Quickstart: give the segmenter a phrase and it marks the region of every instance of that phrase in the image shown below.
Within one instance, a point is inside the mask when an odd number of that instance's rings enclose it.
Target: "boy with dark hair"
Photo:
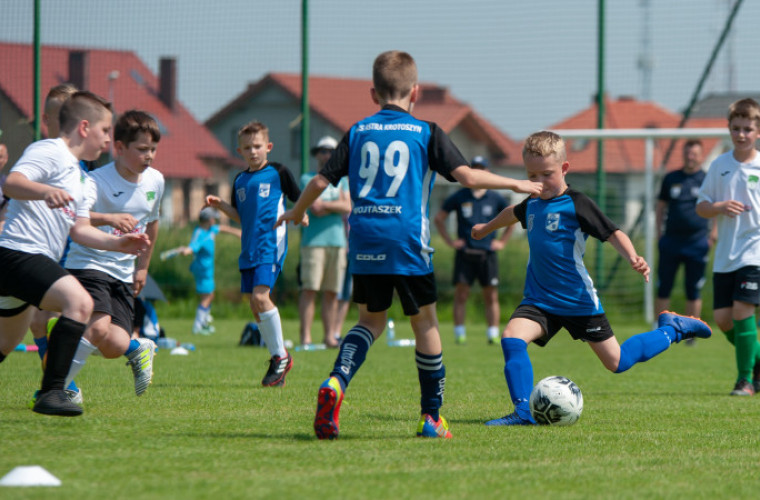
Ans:
[[[566,328],[574,339],[586,341],[606,368],[614,373],[620,373],[663,352],[674,342],[696,337],[706,338],[711,336],[710,327],[699,319],[664,312],[658,316],[658,329],[633,336],[620,345],[613,332],[583,260],[588,235],[608,242],[648,281],[650,269],[644,258],[638,255],[630,239],[585,195],[568,187],[564,180],[569,168],[563,138],[552,132],[539,131],[526,138],[523,150],[523,159],[529,179],[540,182],[543,186],[540,196],[533,196],[505,209],[488,223],[474,225],[471,236],[480,240],[496,229],[519,222],[526,229],[530,252],[523,299],[512,315],[502,335],[501,344],[505,361],[504,372],[515,411],[503,417],[485,423],[491,426],[531,425],[536,423],[530,412],[528,401],[533,387],[533,370],[527,349],[530,341],[544,347],[562,327]]]
[[[26,333],[32,314],[31,304],[41,309],[59,311],[62,315],[50,332],[47,360],[39,396],[33,407],[34,412],[53,415],[74,416],[82,414],[82,407],[70,401],[63,389],[70,364],[93,308],[92,299],[79,282],[58,264],[68,233],[78,243],[98,248],[138,254],[147,249],[148,241],[144,235],[126,235],[119,237],[108,235],[91,227],[75,225],[77,210],[89,210],[91,201],[85,196],[89,180],[79,167],[79,160],[94,161],[110,145],[111,116],[110,103],[89,92],[76,92],[61,108],[67,114],[60,138],[39,141],[30,145],[12,169],[4,186],[4,193],[11,198],[6,226],[0,237],[0,259],[3,263],[3,271],[0,275],[0,363],[16,347]]]
[[[250,296],[250,306],[271,357],[268,371],[262,380],[262,385],[271,387],[284,385],[286,376],[292,367],[292,358],[285,348],[279,311],[271,299],[270,293],[281,271],[287,252],[287,227],[275,227],[276,218],[285,211],[285,197],[294,202],[300,194],[300,189],[293,175],[286,166],[266,160],[274,145],[269,140],[269,130],[264,124],[254,121],[241,128],[238,134],[238,151],[249,167],[237,175],[233,183],[233,197],[230,204],[215,196],[207,195],[206,204],[221,210],[231,219],[242,224],[242,250],[239,259],[239,267],[241,274],[241,292]],[[298,222],[309,221],[305,215]]]
[[[156,120],[143,111],[131,110],[121,115],[114,126],[115,161],[93,171],[90,175],[95,187],[89,194],[92,200],[92,212],[129,214],[138,222],[130,234],[145,234],[150,242],[148,249],[135,261],[135,256],[119,252],[99,250],[72,243],[65,265],[91,295],[94,302],[94,310],[71,365],[66,382],[73,380],[85,363],[88,356],[98,350],[106,358],[126,357],[134,375],[136,395],[142,395],[152,381],[152,368],[155,345],[147,338],[131,339],[134,314],[134,298],[144,287],[148,268],[158,232],[160,204],[164,190],[164,177],[152,165],[161,135]],[[78,210],[76,226],[88,227],[91,223],[89,210]],[[121,230],[109,225],[102,225],[97,228],[105,234],[117,236],[122,234]]]
[[[529,181],[519,181],[498,176],[487,171],[471,169],[454,144],[436,124],[414,118],[410,113],[419,96],[416,63],[410,54],[399,51],[388,51],[379,55],[374,62],[372,100],[382,108],[379,112],[355,124],[343,138],[325,167],[309,183],[293,209],[280,216],[278,224],[288,220],[300,224],[306,210],[329,184],[337,186],[343,176],[348,176],[353,207],[349,220],[349,250],[354,283],[354,300],[359,306],[359,322],[343,338],[332,372],[319,388],[314,430],[319,439],[335,439],[339,432],[339,411],[346,388],[365,360],[369,348],[384,330],[394,288],[400,297],[404,312],[410,319],[416,342],[416,361],[421,392],[421,414],[417,431],[417,436],[449,438],[448,422],[438,413],[443,401],[445,374],[436,311],[437,291],[433,271],[430,241],[429,198],[437,172],[468,187],[507,189],[530,193],[540,193],[540,185]]]
[[[731,396],[751,396],[760,389],[760,351],[755,310],[760,302],[760,180],[760,156],[754,145],[760,137],[760,104],[747,97],[731,104],[728,115],[728,126],[734,149],[717,157],[711,165],[699,192],[696,210],[701,217],[717,219],[718,236],[713,265],[714,309],[713,314],[714,320],[735,348],[738,376]]]

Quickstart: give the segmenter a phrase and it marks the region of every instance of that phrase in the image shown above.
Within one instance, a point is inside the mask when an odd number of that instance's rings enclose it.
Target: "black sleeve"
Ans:
[[[231,194],[230,205],[237,210],[237,205],[235,189],[235,184],[239,176],[242,175],[243,171],[242,171],[237,174],[233,180],[231,187]]]
[[[526,218],[527,208],[527,204],[531,197],[528,197],[518,204],[514,206],[514,214],[520,223],[523,229],[527,228]]]
[[[431,130],[431,136],[428,145],[428,159],[430,168],[444,176],[448,180],[456,183],[456,179],[450,173],[458,167],[469,164],[461,153],[448,136],[435,123],[427,122]]]
[[[349,134],[346,133],[332,154],[329,160],[318,173],[323,176],[333,185],[337,187],[341,178],[348,175],[349,153]]]
[[[297,201],[301,193],[298,183],[290,170],[285,166],[279,163],[271,162],[270,164],[276,168],[279,174],[282,191],[289,200],[293,202]]]
[[[582,231],[602,241],[606,241],[619,227],[601,211],[597,205],[586,195],[577,191],[568,190],[568,194],[573,200],[577,217]]]

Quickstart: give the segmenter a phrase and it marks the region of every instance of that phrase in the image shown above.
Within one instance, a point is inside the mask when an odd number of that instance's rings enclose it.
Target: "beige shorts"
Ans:
[[[346,249],[339,247],[301,247],[300,259],[301,263],[300,274],[302,290],[327,291],[338,293],[342,290],[346,265]]]

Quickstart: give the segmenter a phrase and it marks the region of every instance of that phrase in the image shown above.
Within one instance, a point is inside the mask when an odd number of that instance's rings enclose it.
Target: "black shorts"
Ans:
[[[392,303],[394,287],[398,294],[405,315],[410,316],[419,314],[419,308],[433,303],[437,301],[437,288],[434,273],[418,276],[392,275],[369,275],[353,274],[353,301],[359,304],[366,304],[368,312],[380,312],[388,310]]]
[[[498,260],[496,252],[483,250],[467,249],[461,249],[456,251],[453,279],[453,284],[456,285],[462,283],[471,286],[476,278],[482,287],[491,286],[498,286],[499,282],[498,275]]]
[[[713,278],[713,289],[714,293],[713,308],[718,309],[732,307],[734,300],[756,305],[760,304],[760,267],[752,266],[745,266],[735,271],[727,273],[714,273]]]
[[[14,316],[25,310],[29,304],[39,307],[44,296],[54,283],[69,273],[56,262],[45,255],[28,253],[0,247],[0,266],[2,270],[0,274],[0,296],[12,296],[26,304],[18,304],[11,308],[0,308],[0,316]]]
[[[545,346],[561,328],[567,329],[573,339],[588,342],[600,342],[611,338],[614,334],[605,314],[586,316],[560,316],[552,314],[532,305],[520,304],[509,319],[522,318],[531,320],[539,324],[544,331],[544,336],[534,341],[539,346]]]
[[[70,273],[77,278],[93,299],[94,305],[93,312],[103,313],[111,317],[111,323],[122,328],[131,334],[133,329],[135,313],[134,308],[134,297],[131,285],[116,279],[104,272],[90,269],[69,269]]]

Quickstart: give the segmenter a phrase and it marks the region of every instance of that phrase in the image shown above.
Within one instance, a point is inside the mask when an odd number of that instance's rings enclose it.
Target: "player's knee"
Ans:
[[[86,292],[82,294],[72,294],[67,297],[67,303],[63,306],[62,315],[79,322],[83,323],[87,323],[93,311],[94,304],[90,295]]]

